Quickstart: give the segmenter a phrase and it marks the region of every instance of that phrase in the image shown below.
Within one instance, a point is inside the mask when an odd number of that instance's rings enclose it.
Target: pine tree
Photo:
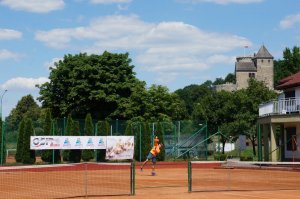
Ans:
[[[73,126],[73,120],[70,114],[69,113],[67,120],[66,128],[65,132],[65,136],[70,136],[71,134],[71,133]],[[65,161],[69,161],[70,151],[71,150],[64,150],[63,153],[63,160]]]
[[[16,152],[15,157],[16,162],[21,163],[22,161],[23,154],[22,156],[23,150],[23,140],[25,129],[24,130],[25,126],[25,119],[23,118],[20,123],[19,126],[19,130],[18,134],[19,132],[17,143],[17,148]]]
[[[28,118],[25,121],[25,127],[23,139],[23,150],[22,163],[25,164],[31,164],[35,163],[36,159],[35,155],[35,151],[34,150],[30,150],[30,136],[33,136],[34,132],[33,126],[32,124],[32,120]]]
[[[70,149],[69,157],[69,161],[75,163],[77,163],[81,161],[81,150],[79,149],[72,149],[71,151]],[[71,134],[73,136],[80,136],[80,125],[78,121],[73,121],[72,129]]]
[[[84,135],[87,136],[92,136],[94,131],[93,123],[92,118],[90,112],[88,115],[87,113],[85,120],[85,124]],[[87,149],[82,151],[82,158],[84,161],[88,161],[94,158],[94,154],[93,150],[87,150]]]
[[[58,120],[54,119],[52,121],[52,129],[51,127],[52,135],[53,135],[57,136],[58,134],[58,126],[57,121]],[[54,150],[54,163],[59,163],[61,162],[61,158],[60,151],[61,150],[58,149]]]
[[[50,109],[47,109],[46,112],[43,125],[44,125],[44,131],[43,135],[46,136],[50,136],[51,134],[51,116]],[[45,162],[51,162],[52,160],[52,156],[53,150],[43,150],[41,154],[41,159]]]
[[[2,133],[6,132],[4,131],[5,129],[5,123],[3,122],[1,117],[0,116],[1,121],[0,122],[0,150],[2,151],[2,155],[0,152],[0,155],[2,159],[2,163],[5,163],[6,161],[6,154],[5,150],[6,151],[5,141],[5,137],[4,135],[6,134],[2,135]],[[3,128],[4,130],[1,129]],[[1,142],[3,141],[3,143]],[[2,139],[3,137],[3,140]]]
[[[105,136],[109,135],[109,123],[106,121],[99,121],[97,124],[97,135],[100,136]],[[97,150],[97,161],[99,162],[103,162],[107,160],[105,158],[106,154],[106,150],[104,149],[101,149]]]

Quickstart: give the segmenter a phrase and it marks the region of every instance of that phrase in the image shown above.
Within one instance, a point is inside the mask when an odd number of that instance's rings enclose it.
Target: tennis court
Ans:
[[[177,162],[173,163],[159,162],[156,176],[151,176],[151,166],[150,162],[144,169],[142,173],[139,169],[139,163],[136,163],[135,180],[135,185],[132,184],[130,164],[109,164],[105,165],[101,164],[91,164],[65,165],[57,167],[39,166],[37,170],[30,167],[24,167],[20,170],[15,168],[5,169],[1,168],[0,173],[0,197],[3,198],[125,198],[150,198],[154,195],[160,199],[175,198],[221,198],[225,199],[230,198],[253,198],[262,199],[271,198],[275,199],[292,198],[300,198],[300,173],[298,165],[253,165],[249,167],[245,165],[224,165],[220,162],[203,163],[191,162],[191,172],[188,168],[188,162]],[[133,185],[135,188],[135,196],[130,196]],[[191,183],[191,193],[188,188]]]

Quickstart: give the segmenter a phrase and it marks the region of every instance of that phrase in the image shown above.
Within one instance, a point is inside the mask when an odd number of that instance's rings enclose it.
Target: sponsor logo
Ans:
[[[45,137],[37,137],[39,138],[34,138],[32,144],[33,142],[33,146],[35,147],[50,146],[53,144],[54,140],[53,138]]]
[[[98,144],[98,146],[103,146],[104,144],[104,142],[102,138],[100,138]]]
[[[92,138],[89,138],[87,144],[87,146],[94,146]]]
[[[77,138],[75,145],[76,146],[81,146],[82,145],[81,142],[80,138]]]
[[[70,142],[68,138],[65,138],[63,146],[70,146]]]

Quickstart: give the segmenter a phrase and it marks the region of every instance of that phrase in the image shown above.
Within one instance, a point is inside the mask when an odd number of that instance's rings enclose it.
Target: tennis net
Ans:
[[[80,163],[78,164],[50,165],[30,166],[0,167],[0,198],[23,198],[21,199],[30,198],[32,199],[37,198],[67,198],[86,197],[98,196],[121,195],[134,195],[134,163]]]
[[[202,162],[198,161],[190,161],[188,167],[188,191],[232,191],[236,190],[239,191],[246,190],[244,191],[265,190],[300,190],[300,162],[244,162],[228,160],[229,161],[206,161]]]

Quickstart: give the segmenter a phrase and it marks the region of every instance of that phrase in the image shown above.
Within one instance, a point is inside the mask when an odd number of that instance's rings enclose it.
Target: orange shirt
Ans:
[[[160,146],[157,144],[153,146],[150,152],[153,156],[155,156],[159,154],[160,152]]]

